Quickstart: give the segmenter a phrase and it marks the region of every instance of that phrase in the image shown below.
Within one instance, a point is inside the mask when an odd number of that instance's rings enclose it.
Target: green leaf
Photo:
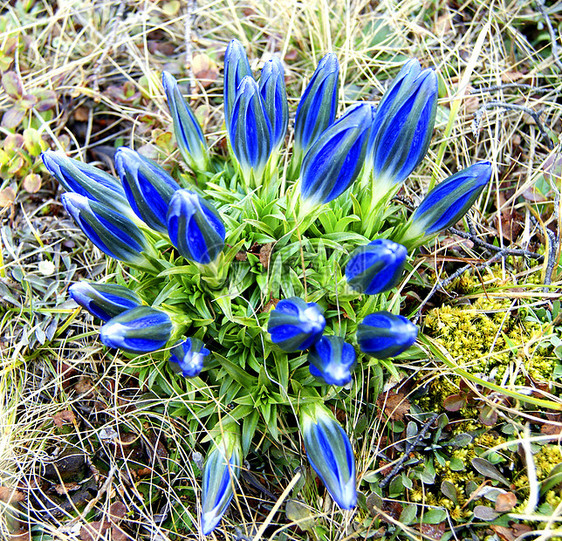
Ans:
[[[316,523],[315,515],[311,511],[309,506],[297,500],[287,500],[285,506],[286,516],[288,520],[296,523],[300,529],[307,531],[312,531]]]
[[[1,125],[5,128],[10,129],[17,128],[15,127],[19,126],[25,115],[26,111],[19,105],[14,105],[14,106],[5,111],[2,117]]]
[[[480,457],[474,457],[471,462],[472,466],[481,474],[486,477],[496,480],[506,485],[506,486],[510,486],[510,482],[500,473],[494,465],[487,460]]]
[[[463,461],[458,458],[454,457],[450,459],[449,468],[453,471],[462,471],[465,469],[465,465]]]
[[[3,74],[1,82],[2,86],[7,94],[14,99],[19,99],[23,94],[23,84],[20,76],[16,73],[12,71],[8,71]]]
[[[214,351],[214,356],[218,359],[222,368],[237,382],[248,390],[252,390],[255,378],[251,376],[245,371],[235,364],[230,361],[225,357],[215,352]]]
[[[275,352],[274,357],[277,371],[277,375],[280,386],[284,389],[288,389],[289,385],[289,366],[287,354],[279,352]]]
[[[405,488],[403,484],[402,478],[401,476],[397,476],[392,479],[389,485],[389,496],[392,498],[398,497],[405,492]]]
[[[246,455],[249,451],[257,426],[259,419],[259,413],[255,408],[251,413],[244,418],[242,425],[242,431],[241,435],[242,441],[243,454]]]
[[[541,482],[541,494],[544,494],[553,488],[561,484],[562,484],[562,462],[553,467],[548,476],[548,477]]]
[[[445,480],[441,483],[441,491],[445,496],[445,497],[449,499],[455,503],[457,503],[457,490],[454,484],[449,481]]]
[[[400,515],[399,520],[402,523],[407,525],[411,524],[416,520],[417,514],[417,506],[412,504],[404,507]]]
[[[424,513],[422,523],[427,524],[438,524],[446,520],[447,516],[447,510],[440,508],[434,508],[436,509],[431,509]]]

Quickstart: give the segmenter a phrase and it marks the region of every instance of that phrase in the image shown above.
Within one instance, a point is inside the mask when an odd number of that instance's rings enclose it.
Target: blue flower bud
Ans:
[[[308,459],[312,467],[320,477],[334,501],[343,509],[348,510],[354,508],[357,502],[354,455],[348,436],[329,411],[323,405],[308,405],[301,407],[300,415],[301,428]]]
[[[365,317],[362,323],[358,325],[357,338],[361,351],[379,359],[385,359],[396,356],[407,350],[416,340],[418,332],[418,328],[414,324],[404,317],[399,315],[394,315],[386,311],[376,312]]]
[[[294,148],[298,161],[303,156],[320,135],[334,122],[337,108],[337,90],[339,71],[338,59],[334,53],[328,53],[321,60],[299,103],[296,114],[294,132]]]
[[[292,352],[304,350],[308,348],[321,337],[326,323],[319,306],[315,303],[308,303],[297,297],[281,300],[270,314],[268,329],[273,343],[277,344],[281,349],[287,352]]]
[[[128,310],[142,305],[142,301],[136,293],[126,287],[114,284],[100,284],[82,281],[71,285],[69,288],[69,294],[77,303],[90,312],[94,316],[106,321]]]
[[[232,109],[231,122],[228,130],[230,143],[235,156],[242,169],[245,178],[249,179],[253,173],[255,179],[260,180],[272,150],[272,137],[270,121],[266,113],[265,106],[257,84],[253,78],[248,76],[243,78],[237,89],[235,102]]]
[[[170,202],[167,217],[167,224],[169,236],[172,243],[185,258],[198,263],[206,264],[215,260],[223,249],[226,232],[225,227],[219,214],[212,205],[196,194],[184,189],[180,189],[175,193]]]
[[[420,235],[429,236],[454,225],[463,217],[478,197],[491,178],[492,170],[490,162],[484,161],[475,164],[451,176],[428,193],[411,218],[412,224],[407,233],[409,237]]]
[[[167,232],[166,216],[171,198],[180,187],[170,175],[162,168],[151,160],[126,147],[120,147],[115,153],[115,165],[122,182],[128,200],[133,211],[140,218],[151,228],[162,233]]]
[[[328,385],[337,385],[342,386],[348,384],[351,380],[351,370],[355,364],[356,360],[356,354],[354,348],[350,344],[345,342],[342,338],[334,336],[323,336],[313,345],[311,350],[308,355],[308,359],[310,363],[309,369],[312,375],[323,379]]]
[[[277,150],[283,143],[287,129],[289,116],[283,65],[281,61],[278,57],[272,57],[264,66],[262,70],[259,85],[260,92],[264,102],[265,110],[271,125],[272,147]]]
[[[172,354],[169,361],[175,364],[184,376],[188,378],[197,377],[203,368],[204,362],[204,358],[210,354],[209,350],[205,348],[203,342],[195,338],[188,338],[175,346],[170,350]]]
[[[423,159],[429,146],[435,122],[438,92],[438,83],[436,74],[430,69],[421,71],[417,61],[410,61],[402,70],[383,98],[374,118],[370,146],[374,179],[386,187],[401,183]]]
[[[175,78],[169,73],[164,71],[162,75],[162,80],[167,99],[169,109],[173,120],[174,132],[177,144],[184,159],[194,171],[206,170],[208,159],[208,148],[201,128],[191,109],[182,96]]]
[[[166,313],[148,306],[140,306],[126,311],[111,319],[100,328],[100,338],[103,344],[109,347],[122,349],[129,352],[138,353],[152,352],[164,347],[170,338],[173,326],[170,316]]]
[[[401,104],[404,97],[408,95],[411,91],[413,83],[417,79],[421,72],[421,67],[417,59],[410,59],[404,65],[384,94],[379,104],[373,121],[372,140],[376,136],[381,125],[387,117],[391,109],[395,108]]]
[[[86,197],[69,191],[61,196],[61,200],[65,208],[92,243],[109,256],[128,263],[141,265],[147,262],[141,252],[148,248],[147,239],[136,225],[126,217],[96,201],[90,200]]]
[[[385,239],[378,239],[356,249],[352,254],[345,270],[345,275],[350,287],[362,293],[372,295],[387,291],[396,286],[400,279],[406,262],[407,252],[405,247],[395,242]]]
[[[243,78],[247,76],[253,77],[246,53],[241,43],[234,38],[229,44],[225,52],[224,65],[224,105],[225,119],[227,130],[230,131],[230,127],[232,111],[237,94],[237,90]]]
[[[131,211],[122,186],[117,179],[97,168],[82,162],[69,158],[60,152],[49,151],[42,152],[41,158],[47,169],[67,191],[79,194],[91,200],[97,201],[122,214],[130,214]]]
[[[362,169],[366,153],[373,111],[372,106],[368,104],[359,104],[351,109],[337,121],[324,131],[310,148],[304,158],[301,169],[301,190],[303,197],[314,203],[326,203],[334,199],[344,192],[355,180]]]
[[[234,486],[239,477],[242,463],[242,452],[239,433],[225,429],[219,442],[217,442],[207,457],[204,465],[202,485],[202,504],[201,527],[203,535],[208,535],[216,528],[229,505],[234,493]]]

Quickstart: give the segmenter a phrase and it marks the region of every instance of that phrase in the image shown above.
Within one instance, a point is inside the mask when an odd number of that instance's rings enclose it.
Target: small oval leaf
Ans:
[[[7,71],[2,76],[2,85],[5,91],[8,95],[14,99],[19,99],[23,94],[23,85],[20,76],[16,73],[12,71]]]
[[[496,467],[487,460],[480,457],[474,457],[471,462],[472,466],[481,474],[485,476],[498,481],[508,486],[510,485],[509,481],[498,471]]]

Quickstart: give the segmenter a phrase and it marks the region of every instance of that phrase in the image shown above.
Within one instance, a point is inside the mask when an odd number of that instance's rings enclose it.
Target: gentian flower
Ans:
[[[258,85],[252,77],[248,76],[243,78],[236,91],[236,99],[233,105],[231,119],[228,129],[229,138],[232,149],[246,179],[250,179],[252,175],[259,182],[272,151],[272,129]]]
[[[357,340],[362,351],[378,359],[385,359],[396,356],[407,350],[416,340],[418,332],[418,328],[414,324],[404,317],[399,315],[394,315],[386,311],[383,311],[367,315],[364,319],[358,326],[357,333]]]
[[[162,168],[151,160],[126,147],[120,147],[115,153],[115,165],[122,182],[128,201],[135,214],[145,222],[151,228],[162,233],[167,233],[166,217],[169,204],[173,195],[180,187],[170,175]]]
[[[407,232],[409,238],[421,235],[428,237],[454,225],[463,217],[478,197],[490,180],[492,173],[492,168],[490,162],[484,161],[475,164],[451,176],[431,190],[426,196],[411,218],[411,225]]]
[[[175,78],[169,73],[164,71],[162,75],[162,80],[167,99],[169,109],[173,120],[174,134],[181,153],[184,159],[194,171],[202,170],[206,170],[208,161],[208,148],[201,128],[191,109],[182,96]]]
[[[206,458],[203,472],[201,528],[203,535],[209,535],[217,526],[228,507],[233,496],[234,485],[239,477],[242,463],[242,453],[239,434],[228,429],[231,427],[225,429],[221,439],[215,445]]]
[[[198,263],[206,264],[215,260],[223,249],[226,232],[225,227],[220,216],[212,205],[196,194],[184,189],[176,191],[170,202],[167,217],[167,224],[169,236],[172,243],[185,258]]]
[[[252,77],[251,70],[246,53],[241,43],[234,38],[229,44],[225,52],[224,65],[224,105],[225,119],[227,130],[230,131],[230,126],[233,106],[237,96],[237,90],[243,78],[247,76]]]
[[[294,132],[294,153],[298,163],[316,140],[335,120],[337,105],[337,90],[339,71],[339,66],[336,54],[328,53],[320,61],[299,103],[296,114]]]
[[[396,286],[402,274],[406,262],[407,252],[406,247],[387,239],[378,239],[356,249],[351,255],[350,259],[345,269],[345,274],[350,287],[362,293],[372,295],[387,291]]]
[[[356,360],[356,354],[354,348],[350,344],[345,342],[342,338],[334,336],[323,336],[313,345],[311,350],[308,355],[308,359],[310,364],[309,369],[313,376],[321,378],[328,384],[342,386],[348,384],[351,380],[351,370],[355,364]]]
[[[98,168],[68,157],[62,153],[48,150],[42,153],[41,157],[47,169],[67,191],[74,192],[91,200],[97,201],[122,214],[132,214],[123,187],[118,180]]]
[[[413,60],[406,64],[384,96],[374,118],[369,152],[375,181],[381,185],[381,190],[387,190],[403,181],[423,159],[429,146],[435,122],[438,92],[438,83],[436,74],[431,69],[421,70],[417,61]]]
[[[355,473],[355,463],[353,451],[348,437],[343,429],[337,422],[329,410],[322,405],[315,404],[301,407],[300,414],[301,430],[308,459],[312,467],[320,477],[334,501],[343,509],[349,510],[355,507],[357,499]]]
[[[142,301],[138,295],[127,287],[114,284],[100,284],[82,281],[71,285],[69,288],[69,294],[77,303],[87,310],[93,315],[105,321],[109,320],[125,311],[142,305]]]
[[[273,343],[277,344],[281,349],[287,352],[292,352],[304,350],[308,348],[321,337],[326,323],[319,306],[315,303],[308,303],[297,297],[281,300],[270,314],[268,329]]]
[[[141,253],[148,248],[148,243],[143,233],[131,220],[115,211],[96,201],[90,200],[86,197],[69,191],[61,196],[61,200],[65,208],[92,243],[109,256],[131,264],[141,265],[147,262]]]
[[[362,169],[366,153],[373,111],[372,106],[368,104],[359,104],[351,109],[337,121],[324,131],[307,152],[302,163],[301,172],[301,193],[304,198],[314,203],[326,203],[334,199],[344,192],[355,180]]]
[[[276,151],[283,143],[287,129],[289,117],[283,66],[281,61],[278,57],[274,57],[267,62],[262,69],[259,85],[260,92],[271,127],[271,146]]]
[[[169,361],[178,367],[184,377],[190,378],[195,377],[200,373],[203,368],[204,362],[204,358],[210,354],[209,350],[205,348],[202,341],[195,338],[189,338],[178,344],[171,349],[171,356]]]
[[[122,349],[129,352],[138,353],[152,352],[164,347],[170,338],[173,326],[170,316],[164,312],[148,306],[140,306],[126,311],[111,319],[100,328],[100,338],[103,344],[109,347]]]
[[[393,108],[399,107],[405,97],[411,92],[414,82],[418,77],[422,71],[418,59],[410,59],[404,65],[398,74],[383,95],[377,109],[373,123],[373,129],[372,133],[373,137],[370,141],[374,141],[381,125],[385,120]]]

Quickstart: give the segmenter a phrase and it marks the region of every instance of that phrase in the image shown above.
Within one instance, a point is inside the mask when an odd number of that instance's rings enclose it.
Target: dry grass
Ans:
[[[205,79],[217,76],[225,46],[233,36],[243,41],[255,69],[273,52],[285,58],[291,111],[320,57],[333,49],[341,62],[341,106],[360,100],[377,100],[405,58],[414,56],[437,69],[441,83],[437,130],[426,161],[411,177],[402,195],[416,202],[428,186],[476,160],[488,159],[494,164],[495,180],[474,211],[476,235],[496,235],[498,246],[509,245],[511,219],[523,225],[511,238],[520,248],[533,249],[543,243],[557,261],[552,274],[546,257],[541,278],[552,275],[547,295],[526,279],[535,271],[524,264],[514,274],[502,258],[500,270],[474,296],[492,295],[513,301],[512,314],[525,305],[549,309],[559,297],[560,176],[550,176],[552,201],[539,207],[520,197],[543,177],[545,166],[560,158],[561,72],[550,52],[551,42],[538,28],[542,16],[533,2],[467,0],[463,3],[369,1],[227,0],[174,2],[66,0],[55,3],[37,0],[29,12],[22,10],[22,2],[4,2],[2,9],[6,24],[0,35],[3,45],[19,40],[10,69],[20,73],[26,94],[40,88],[56,91],[57,104],[50,119],[32,111],[29,116],[51,147],[65,149],[74,156],[111,165],[109,157],[115,144],[148,145],[168,130],[169,117],[159,80],[163,68],[190,82],[194,105],[213,147],[223,138],[221,77],[210,85]],[[193,449],[207,430],[189,419],[190,398],[173,386],[150,390],[133,376],[137,370],[154,364],[147,356],[132,363],[123,355],[105,356],[92,320],[65,303],[67,285],[82,276],[106,280],[124,273],[88,245],[66,217],[56,199],[56,187],[45,177],[39,193],[27,194],[18,176],[5,175],[1,192],[11,187],[18,198],[2,208],[2,292],[0,330],[0,469],[4,512],[1,530],[8,539],[76,539],[85,538],[85,524],[108,519],[112,503],[123,502],[127,513],[112,521],[114,539],[120,526],[134,539],[201,539],[196,532],[200,457]],[[287,518],[277,516],[266,531],[263,526],[273,503],[256,490],[241,489],[223,531],[253,537],[261,526],[263,539],[366,539],[380,528],[383,539],[395,538],[383,529],[398,524],[397,538],[432,538],[429,533],[401,523],[387,506],[378,511],[386,520],[376,522],[367,514],[336,513],[311,481],[304,486],[298,479],[294,497],[301,491],[302,507]],[[366,475],[387,471],[378,454],[390,449],[391,420],[376,413],[372,366],[357,376],[356,395],[341,401],[357,455],[359,478],[367,492]],[[462,376],[481,401],[496,405],[501,421],[515,425],[529,461],[532,438],[525,424],[545,420],[538,410],[526,411],[535,398],[560,406],[559,389],[510,388],[522,399],[504,403],[468,374]],[[404,398],[414,399],[416,383],[457,379],[464,362],[428,340],[424,347],[432,362],[400,365],[386,387],[406,388]],[[483,262],[481,253],[457,237],[424,256],[436,273],[426,279],[426,288],[452,271],[451,257]],[[534,524],[540,540],[561,535],[562,503],[546,523],[538,508],[529,503],[516,517]],[[287,440],[285,447],[254,456],[255,464],[273,472],[277,456],[294,465],[300,460],[300,442]],[[70,479],[47,478],[45,467],[70,449],[85,462]],[[477,127],[474,114],[492,100],[540,111],[546,134],[555,143],[552,148],[527,112],[496,107],[483,111]],[[208,72],[193,70],[193,59],[203,53],[211,60]],[[277,497],[292,479],[277,476]],[[169,167],[177,167],[178,155],[164,150]],[[7,109],[13,100],[0,90],[0,108]],[[513,82],[534,88],[488,89]],[[560,8],[550,5],[551,18],[560,26]],[[502,290],[502,281],[511,274],[513,282]],[[153,367],[152,381],[162,367]],[[133,97],[122,96],[124,85]]]

